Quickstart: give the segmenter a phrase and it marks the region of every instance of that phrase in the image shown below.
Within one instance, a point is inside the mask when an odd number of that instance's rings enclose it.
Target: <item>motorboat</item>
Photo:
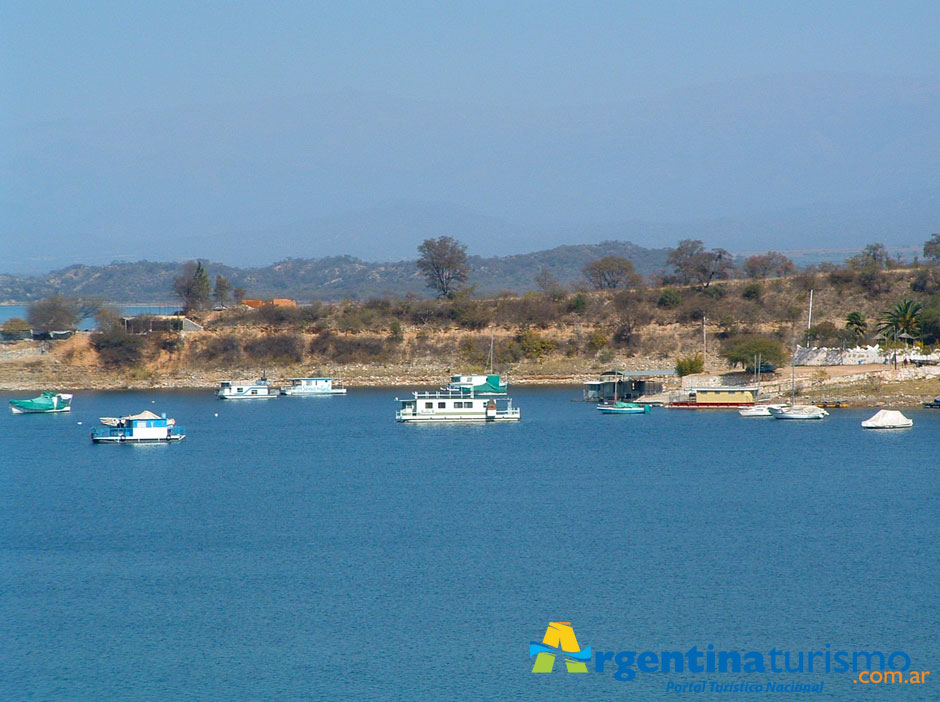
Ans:
[[[36,398],[21,400],[9,400],[11,412],[15,414],[48,413],[67,412],[71,409],[70,404],[73,396],[70,394],[46,391]]]
[[[785,405],[783,406],[774,406],[768,407],[769,412],[775,419],[792,420],[815,420],[822,419],[830,414],[825,409],[812,405]]]
[[[771,407],[780,408],[786,407],[786,404],[761,404],[739,410],[739,415],[743,417],[771,417],[772,415],[770,409]]]
[[[618,401],[610,403],[602,403],[597,405],[596,409],[604,414],[647,414],[651,412],[649,405]]]

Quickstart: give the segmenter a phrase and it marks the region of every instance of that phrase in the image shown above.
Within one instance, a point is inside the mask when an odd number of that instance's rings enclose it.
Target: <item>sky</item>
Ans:
[[[874,235],[899,246],[921,242],[940,227],[940,2],[878,2],[262,2],[12,2],[0,0],[0,270],[46,270],[73,262],[204,257],[240,265],[263,265],[287,256],[355,255],[372,260],[409,258],[425,236],[455,234],[477,254],[488,256],[617,237],[648,246],[670,246],[683,235],[746,250],[865,245]]]

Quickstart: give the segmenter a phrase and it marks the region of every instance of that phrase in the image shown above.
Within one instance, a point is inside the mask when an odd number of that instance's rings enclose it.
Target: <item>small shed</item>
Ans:
[[[598,380],[585,382],[584,399],[591,402],[609,402],[615,399],[628,401],[637,399],[645,395],[660,394],[663,390],[662,378],[676,375],[675,369],[661,369],[642,371],[624,371],[610,370],[602,373]]]

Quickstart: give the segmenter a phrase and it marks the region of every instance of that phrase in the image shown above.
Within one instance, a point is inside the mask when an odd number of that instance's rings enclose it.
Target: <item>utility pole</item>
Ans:
[[[707,347],[706,324],[707,318],[703,315],[702,323],[703,345],[703,372],[705,369],[705,365],[707,357]]]
[[[812,326],[813,297],[814,291],[812,288],[810,291],[809,310],[807,327],[808,331]]]

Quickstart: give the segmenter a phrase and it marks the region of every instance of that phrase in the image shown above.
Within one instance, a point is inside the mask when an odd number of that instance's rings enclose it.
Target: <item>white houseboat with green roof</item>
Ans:
[[[518,421],[521,415],[519,408],[514,407],[510,398],[479,398],[473,392],[443,390],[436,392],[414,392],[412,398],[395,399],[402,404],[395,417],[397,422],[491,422]]]
[[[472,392],[477,396],[507,396],[509,383],[503,380],[500,375],[490,374],[486,375],[453,375],[445,390],[450,391]]]

